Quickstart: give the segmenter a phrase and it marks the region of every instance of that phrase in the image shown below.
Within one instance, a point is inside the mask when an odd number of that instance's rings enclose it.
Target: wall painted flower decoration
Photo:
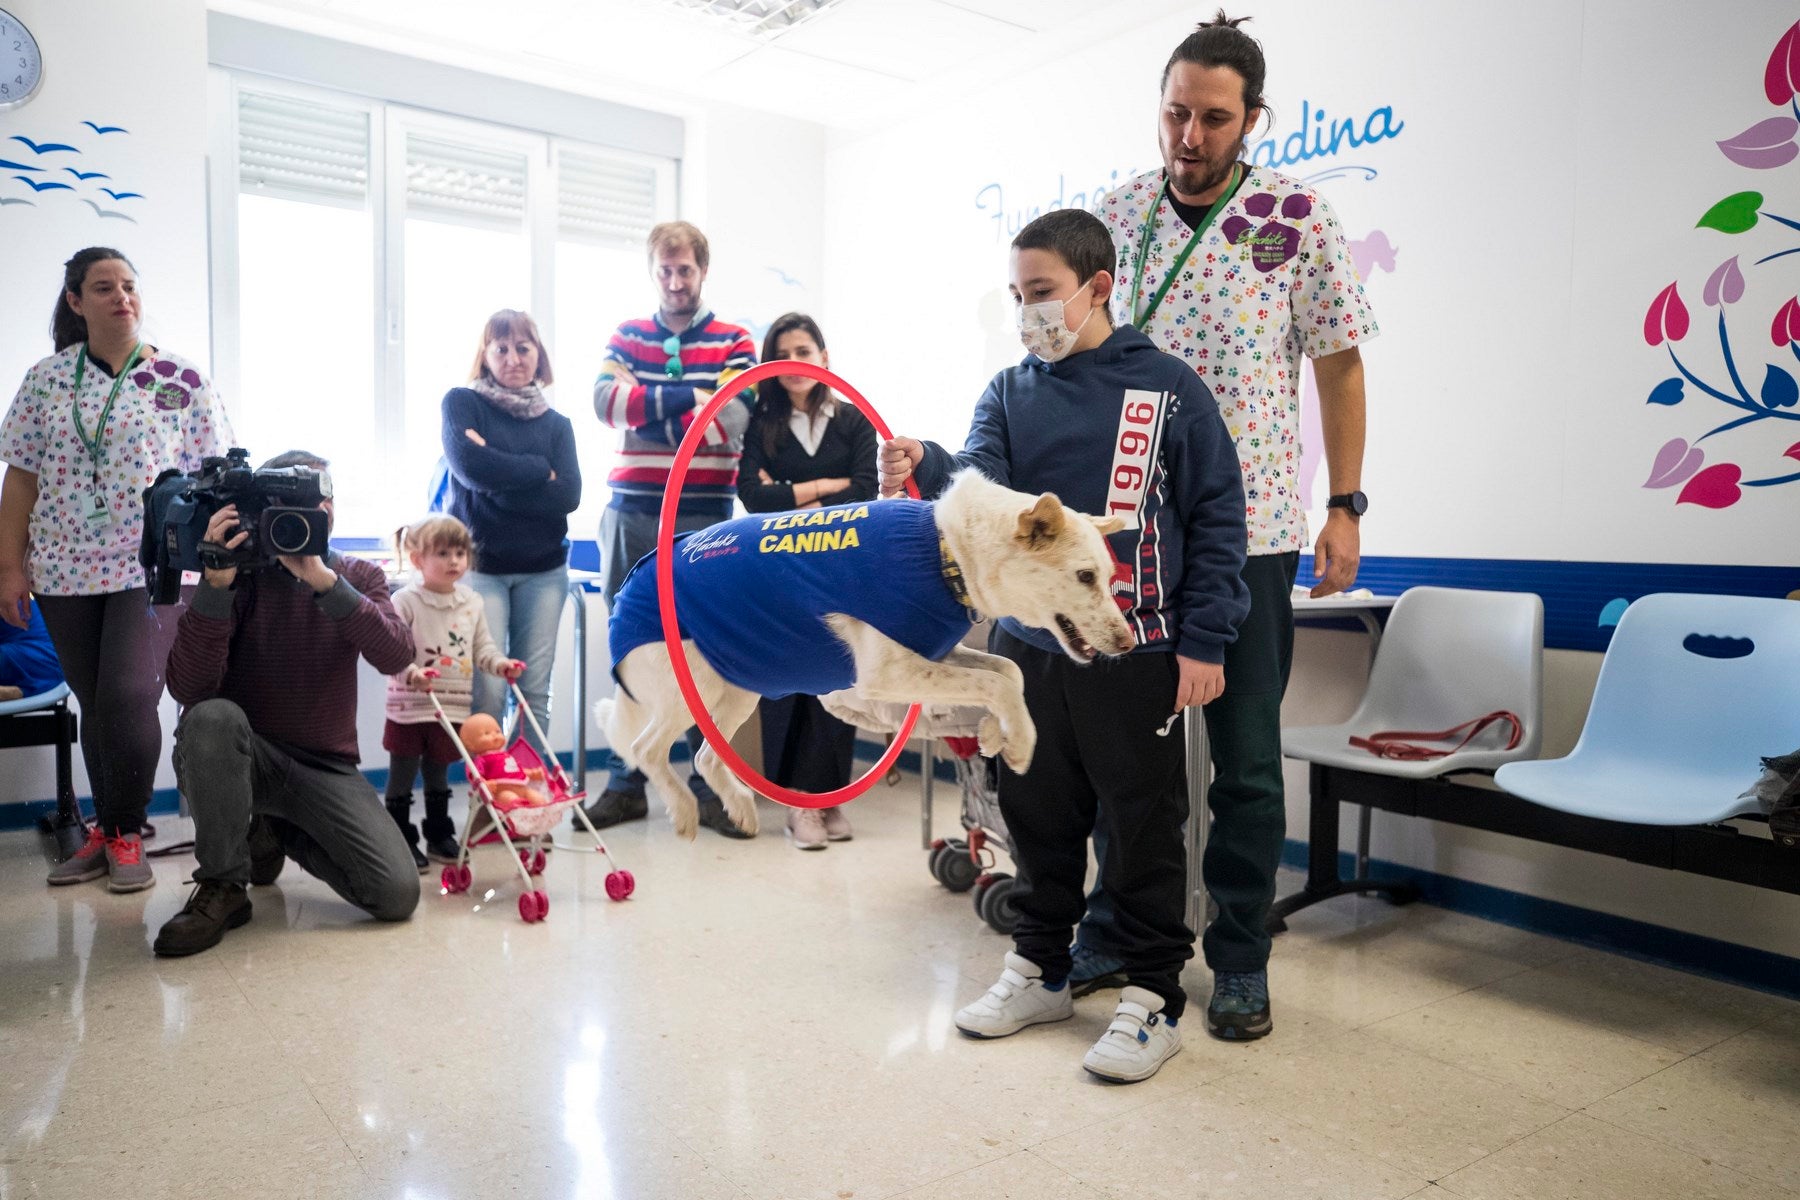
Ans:
[[[1786,358],[1800,362],[1800,296],[1790,295],[1777,306],[1767,325],[1775,361],[1743,365],[1732,344],[1730,314],[1747,296],[1748,273],[1800,253],[1800,244],[1758,257],[1746,266],[1743,253],[1729,256],[1710,273],[1700,291],[1703,308],[1714,309],[1723,376],[1704,377],[1675,351],[1694,328],[1694,318],[1680,294],[1679,280],[1669,283],[1652,298],[1644,315],[1643,338],[1650,348],[1664,347],[1676,374],[1653,385],[1645,403],[1660,408],[1677,408],[1695,394],[1733,409],[1728,418],[1692,439],[1672,438],[1658,450],[1642,488],[1678,489],[1675,502],[1719,510],[1738,503],[1748,489],[1800,483],[1800,472],[1788,472],[1773,459],[1800,460],[1800,441],[1748,470],[1736,461],[1707,464],[1703,443],[1719,434],[1772,421],[1800,423],[1800,383]],[[1741,168],[1764,171],[1786,167],[1800,159],[1800,24],[1799,20],[1779,37],[1763,69],[1763,92],[1770,103],[1790,111],[1758,121],[1716,145],[1727,160]],[[1800,232],[1800,220],[1770,211],[1763,191],[1745,189],[1722,198],[1702,214],[1694,227],[1736,238],[1763,224]],[[1785,432],[1800,433],[1799,424],[1785,427]]]

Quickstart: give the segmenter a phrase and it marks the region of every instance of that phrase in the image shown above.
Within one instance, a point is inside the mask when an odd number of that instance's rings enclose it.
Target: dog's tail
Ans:
[[[597,701],[594,707],[595,718],[606,738],[610,748],[624,763],[628,769],[637,770],[637,765],[631,752],[632,738],[624,726],[622,707],[636,703],[625,693],[621,692],[618,696]]]

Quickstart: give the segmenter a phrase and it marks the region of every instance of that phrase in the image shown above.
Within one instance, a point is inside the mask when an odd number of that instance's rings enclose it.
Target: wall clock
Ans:
[[[27,27],[4,8],[0,8],[0,111],[25,104],[33,98],[41,86],[43,74],[42,52],[38,43]]]

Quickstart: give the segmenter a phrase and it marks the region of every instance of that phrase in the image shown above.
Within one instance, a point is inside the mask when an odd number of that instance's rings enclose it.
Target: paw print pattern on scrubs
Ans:
[[[137,556],[143,528],[142,493],[163,469],[198,470],[204,457],[221,454],[234,440],[223,404],[194,365],[176,355],[148,349],[126,377],[105,431],[98,486],[111,520],[97,528],[85,517],[96,471],[71,419],[78,402],[83,424],[91,432],[97,424],[115,380],[90,363],[83,375],[79,398],[74,395],[77,357],[81,347],[78,343],[37,363],[27,374],[0,427],[0,461],[38,475],[39,498],[30,518],[29,571],[33,590],[47,595],[101,595],[143,586],[143,571]]]
[[[1305,550],[1310,541],[1304,508],[1298,497],[1301,358],[1326,356],[1359,346],[1379,333],[1350,256],[1347,240],[1332,208],[1312,188],[1278,173],[1252,166],[1242,186],[1205,233],[1159,307],[1145,318],[1144,331],[1159,348],[1184,359],[1213,393],[1240,454],[1251,555]],[[1147,249],[1139,296],[1129,296],[1131,273],[1123,271],[1112,298],[1115,321],[1129,322],[1131,305],[1147,303],[1161,285],[1192,233],[1167,200],[1162,169],[1136,177],[1103,199],[1099,213],[1112,233],[1120,264],[1134,263],[1154,209],[1154,237]]]

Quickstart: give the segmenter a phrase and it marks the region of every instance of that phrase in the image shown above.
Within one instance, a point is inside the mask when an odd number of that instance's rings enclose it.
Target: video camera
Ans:
[[[174,469],[164,471],[144,493],[145,523],[140,555],[152,604],[164,605],[179,602],[182,572],[233,567],[246,573],[275,564],[277,556],[324,556],[329,550],[329,515],[318,505],[332,496],[329,475],[306,467],[252,469],[247,450],[233,446],[225,457],[208,456],[200,471],[187,476]],[[214,513],[232,504],[237,506],[240,530],[250,534],[235,550],[203,540]]]

